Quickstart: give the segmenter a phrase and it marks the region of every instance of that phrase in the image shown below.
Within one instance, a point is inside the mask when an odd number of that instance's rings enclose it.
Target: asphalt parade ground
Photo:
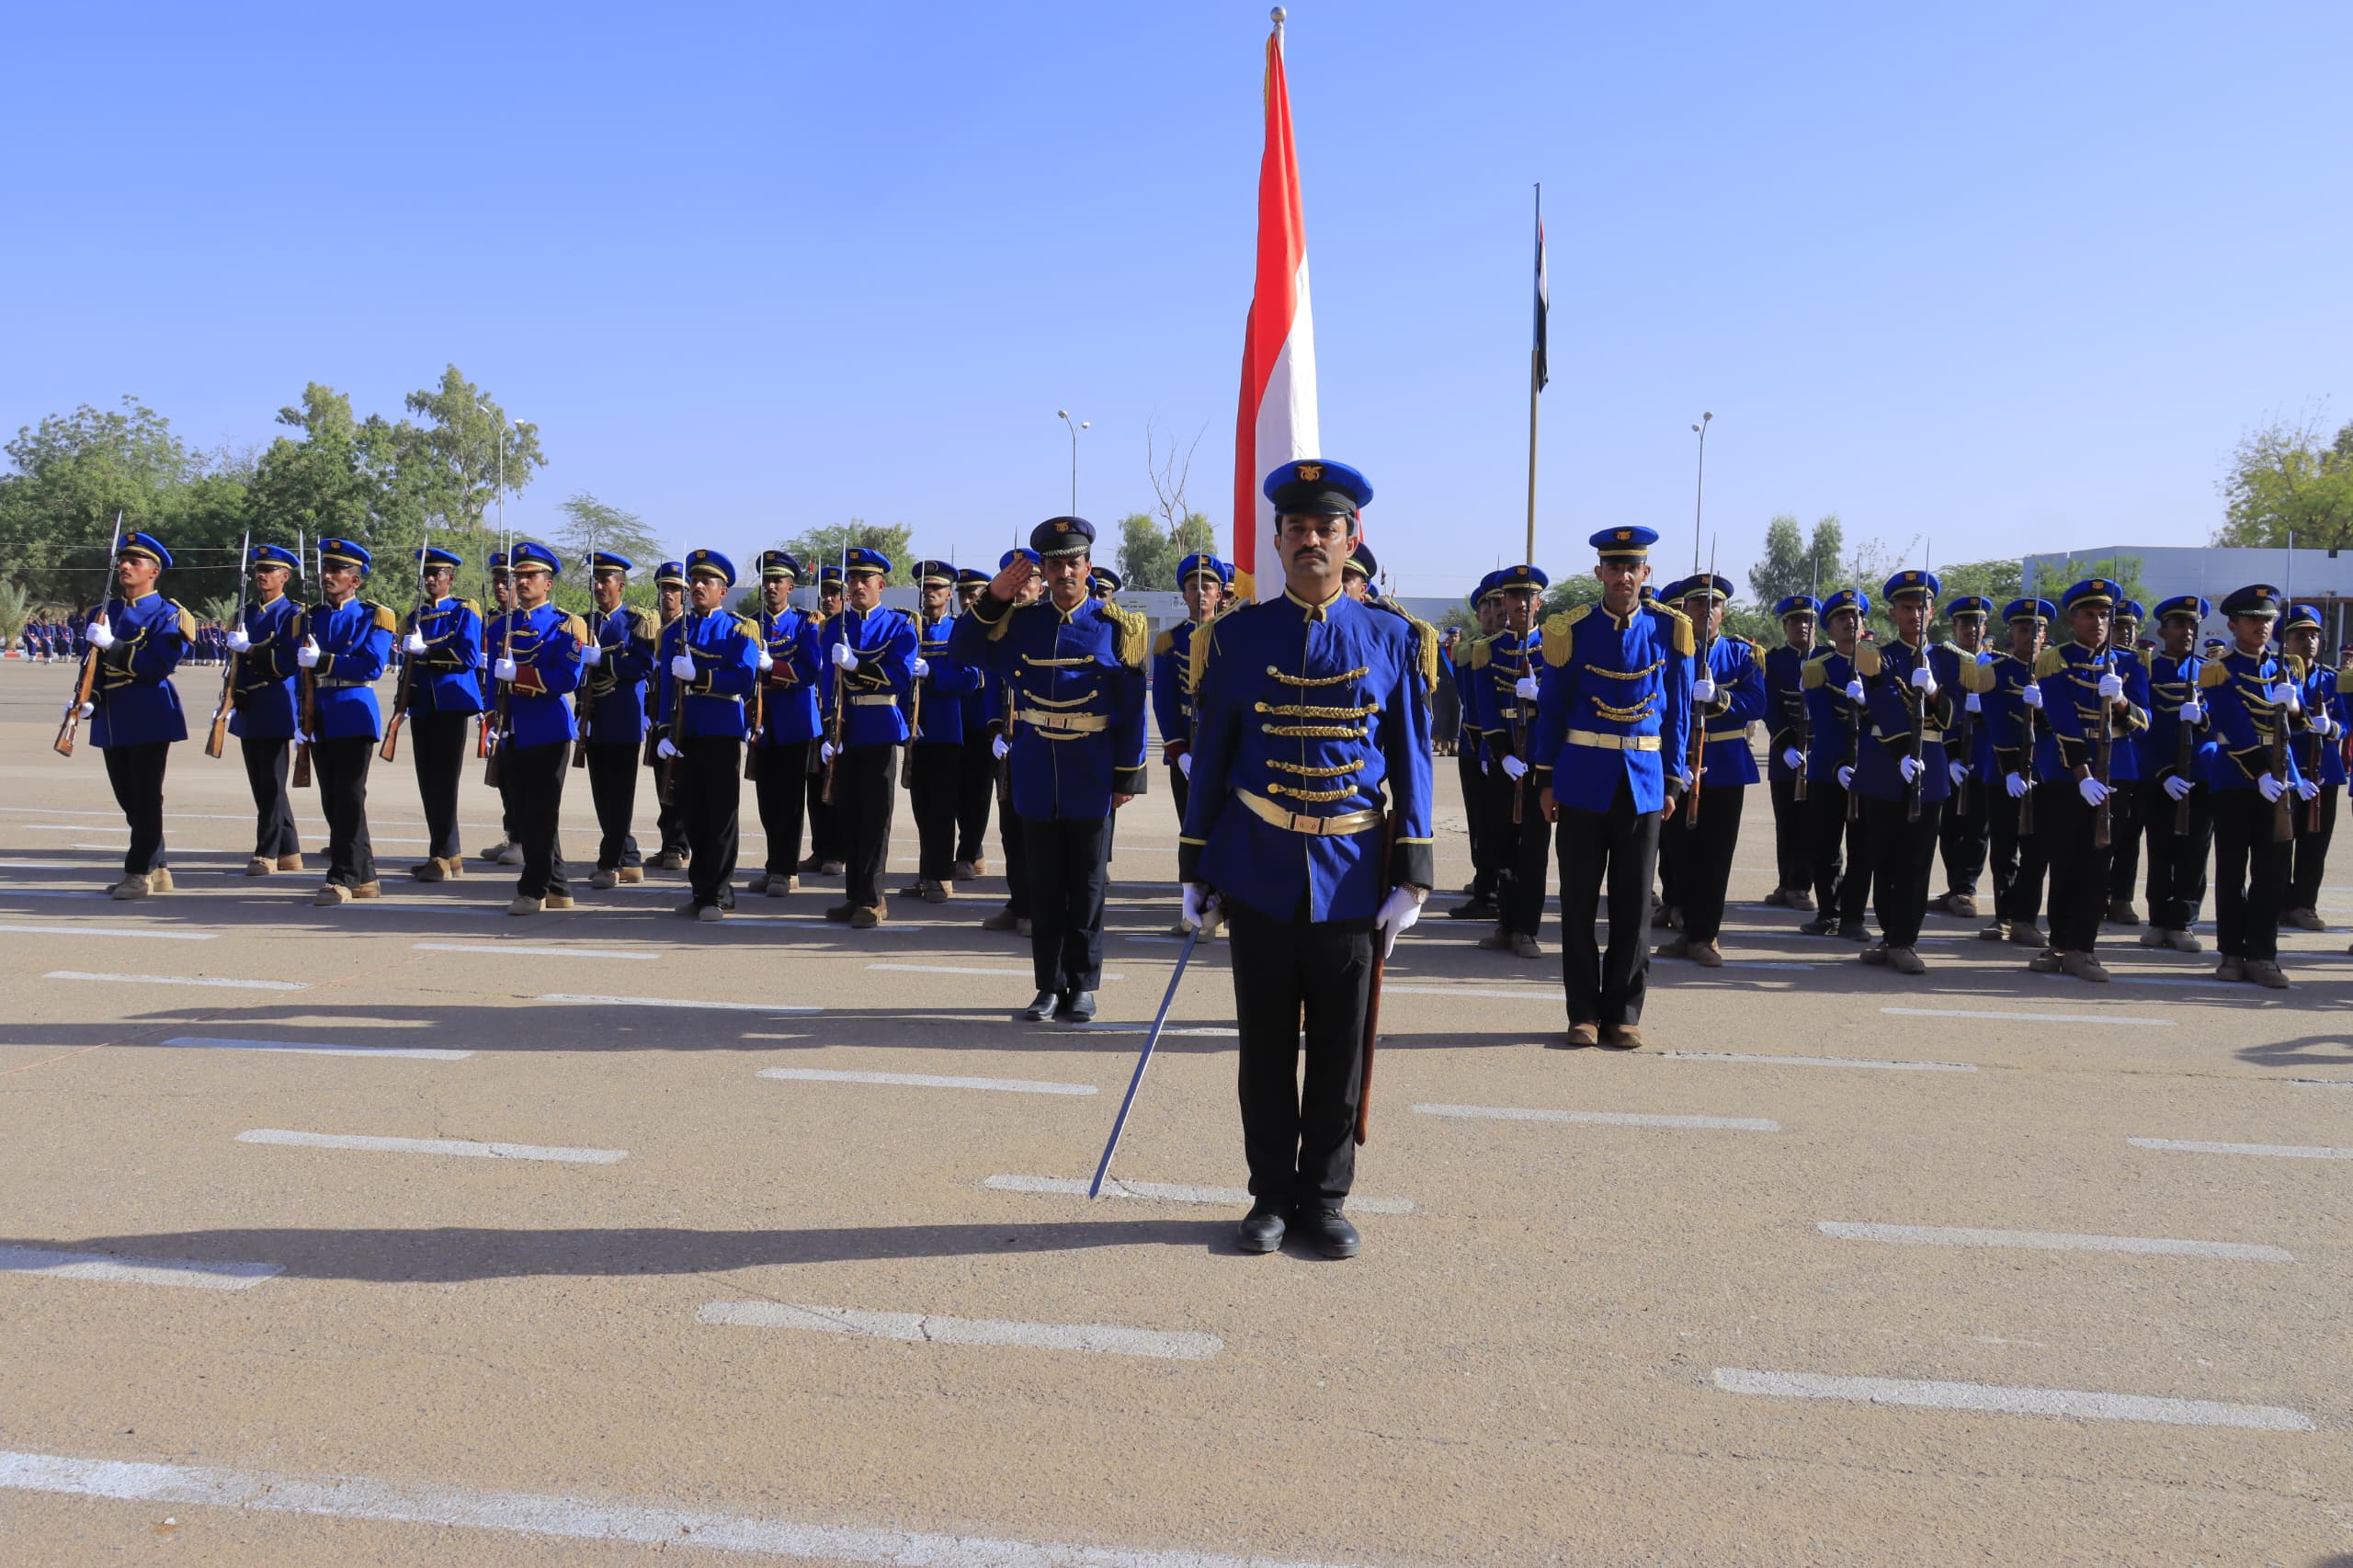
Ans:
[[[126,835],[96,750],[50,751],[71,670],[6,663],[0,688],[0,1559],[14,1563],[601,1563],[745,1561],[1170,1568],[1222,1563],[2098,1562],[2315,1564],[2353,1562],[2353,960],[2342,932],[2286,937],[2287,993],[2211,982],[2212,960],[2103,937],[2113,985],[2026,973],[2025,953],[1932,914],[1922,980],[1892,975],[1755,901],[1771,886],[1769,802],[1750,790],[1720,971],[1656,963],[1641,1053],[1564,1050],[1554,920],[1536,963],[1471,948],[1483,928],[1435,917],[1467,875],[1453,764],[1438,765],[1440,895],[1391,962],[1352,1262],[1236,1251],[1242,1167],[1226,951],[1200,946],[1115,1166],[1118,1197],[1082,1193],[1176,955],[1174,814],[1158,791],[1120,814],[1100,1019],[1088,1028],[1013,1022],[1030,992],[1026,941],[979,930],[1002,879],[856,935],[822,920],[838,878],[706,926],[675,916],[683,873],[596,894],[580,866],[595,843],[584,774],[564,801],[580,907],[514,920],[510,868],[430,888],[404,875],[425,847],[409,756],[376,767],[369,798],[384,898],[317,910],[314,875],[242,876],[253,830],[242,767],[176,746],[165,790],[174,894],[109,903]],[[499,836],[476,763],[462,797],[467,850]],[[913,873],[913,826],[902,801],[890,885]],[[2321,905],[2353,927],[2353,857]],[[182,675],[191,714],[210,713],[217,672]],[[324,833],[312,792],[296,808],[314,868]],[[747,791],[745,872],[761,846]]]

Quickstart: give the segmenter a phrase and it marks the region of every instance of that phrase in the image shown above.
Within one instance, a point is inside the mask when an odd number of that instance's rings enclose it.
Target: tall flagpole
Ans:
[[[1538,278],[1533,339],[1530,353],[1530,387],[1528,487],[1525,560],[1536,559],[1536,519],[1538,468],[1538,432],[1540,395],[1544,381],[1544,344],[1547,288],[1540,183],[1535,185],[1535,206]]]

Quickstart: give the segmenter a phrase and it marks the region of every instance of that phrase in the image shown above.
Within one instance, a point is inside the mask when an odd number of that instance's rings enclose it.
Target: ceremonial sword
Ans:
[[[1090,1199],[1099,1197],[1113,1156],[1167,1017],[1173,1001],[1204,926],[1197,925],[1188,935],[1158,1010],[1145,1040],[1105,1148],[1090,1183],[1087,1195]]]

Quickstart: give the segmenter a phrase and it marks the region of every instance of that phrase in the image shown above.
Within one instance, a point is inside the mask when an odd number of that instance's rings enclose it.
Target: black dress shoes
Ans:
[[[1293,1214],[1292,1223],[1297,1238],[1321,1256],[1329,1259],[1342,1259],[1356,1256],[1360,1249],[1360,1234],[1339,1210],[1316,1207],[1302,1207]]]
[[[1096,994],[1090,991],[1075,991],[1063,994],[1054,1017],[1072,1022],[1086,1022],[1096,1018],[1097,1009]]]
[[[1244,1253],[1261,1254],[1275,1252],[1280,1247],[1286,1230],[1285,1215],[1279,1210],[1266,1204],[1254,1207],[1242,1221],[1237,1233],[1238,1245]]]
[[[1023,1020],[1035,1022],[1046,1021],[1054,1015],[1059,999],[1056,994],[1050,990],[1040,990],[1019,1016]]]

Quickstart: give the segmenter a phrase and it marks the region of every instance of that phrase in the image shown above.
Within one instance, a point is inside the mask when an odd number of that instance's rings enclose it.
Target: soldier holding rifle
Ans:
[[[256,846],[244,874],[256,876],[304,869],[288,789],[290,744],[295,731],[296,629],[301,609],[285,592],[301,562],[294,551],[267,543],[251,546],[246,561],[256,597],[242,606],[227,643],[233,661],[229,732],[236,735],[256,812]]]
[[[109,890],[113,898],[129,900],[172,890],[172,878],[164,862],[163,788],[171,744],[187,738],[186,718],[170,676],[187,653],[195,631],[192,615],[157,590],[160,575],[172,565],[171,554],[159,540],[142,531],[121,536],[110,559],[116,594],[103,602],[86,626],[85,681],[67,708],[68,718],[91,717],[93,743],[103,754],[109,782],[131,832],[122,879]]]
[[[2200,672],[2200,691],[2216,746],[2209,766],[2214,833],[2214,872],[2219,981],[2250,981],[2269,989],[2285,989],[2289,983],[2278,962],[2278,930],[2292,861],[2292,824],[2280,819],[2303,791],[2290,736],[2301,710],[2301,694],[2287,664],[2268,647],[2283,604],[2279,590],[2268,585],[2252,585],[2228,595],[2221,604],[2233,641],[2219,656],[2208,659]]]
[[[1803,912],[1815,909],[1811,866],[1812,838],[1806,776],[1807,755],[1811,748],[1811,723],[1802,684],[1803,666],[1812,653],[1821,606],[1811,595],[1790,595],[1774,606],[1784,641],[1782,645],[1767,651],[1763,659],[1768,725],[1768,758],[1767,775],[1775,820],[1777,883],[1762,902]]]
[[[2143,764],[2145,728],[2124,739],[2112,739],[2112,744],[2131,754],[2110,780],[2109,815],[2111,852],[2106,921],[2122,926],[2141,925],[2141,915],[2132,906],[2133,888],[2140,879],[2142,830],[2146,815],[2163,802],[2148,781],[2153,774]],[[2120,588],[2109,639],[2117,673],[2124,679],[2127,688],[2147,702],[2150,695],[2150,668],[2135,641],[2146,613],[2143,606],[2121,596]]]
[[[617,553],[598,551],[591,555],[592,613],[588,619],[589,639],[582,647],[585,678],[574,700],[600,840],[591,887],[599,891],[644,881],[642,854],[631,829],[637,787],[638,755],[647,731],[646,680],[654,666],[656,625],[652,616],[623,602],[631,562]]]
[[[917,562],[915,572],[919,590],[917,669],[906,708],[909,738],[901,770],[918,833],[918,877],[900,892],[933,903],[947,902],[955,879],[960,777],[964,752],[964,697],[983,686],[983,671],[951,656],[947,647],[957,619],[949,609],[957,570],[945,560]]]
[[[1799,926],[1803,934],[1867,942],[1869,935],[1863,915],[1872,875],[1870,841],[1854,788],[1867,723],[1861,663],[1877,653],[1861,632],[1870,602],[1859,587],[1836,590],[1823,601],[1822,622],[1831,644],[1811,655],[1801,673],[1813,740],[1806,768],[1813,832],[1812,878],[1820,906],[1816,918]]]
[[[562,562],[551,549],[535,541],[522,541],[509,554],[516,606],[488,627],[490,644],[497,653],[491,675],[502,688],[505,722],[499,738],[501,787],[510,804],[524,864],[507,914],[519,916],[573,908],[573,898],[557,839],[561,801],[576,732],[572,709],[565,699],[581,683],[587,631],[584,620],[552,607],[549,599]]]
[[[918,634],[906,613],[881,606],[881,595],[892,563],[878,551],[853,546],[844,551],[845,607],[819,633],[820,667],[830,667],[822,702],[829,737],[821,744],[821,762],[831,777],[827,794],[833,805],[845,858],[845,901],[825,910],[826,917],[861,930],[872,928],[888,916],[880,882],[886,869],[897,782],[898,746],[909,738],[905,716],[900,706],[926,665],[917,653]]]
[[[1984,716],[1984,699],[1991,679],[1973,676],[1964,682],[1945,743],[1947,772],[1952,789],[1939,822],[1938,848],[1947,891],[1930,903],[1929,909],[1966,919],[1980,914],[1974,892],[1985,867],[1991,827],[1993,797],[2000,791],[1993,780],[1990,733]],[[1963,595],[1944,607],[1953,635],[1938,649],[1955,670],[1990,662],[1987,630],[1994,605],[1984,596]]]
[[[1221,612],[1229,585],[1222,563],[1212,555],[1199,552],[1187,555],[1178,566],[1178,583],[1188,619],[1157,634],[1153,646],[1151,692],[1154,713],[1179,824],[1187,808],[1193,729],[1193,700],[1186,683],[1192,639]]]
[[[501,839],[494,845],[478,852],[480,858],[494,864],[519,866],[523,860],[512,803],[498,768],[485,768],[485,781],[499,792],[501,803]],[[514,607],[514,590],[506,550],[493,551],[486,560],[490,598],[489,615],[503,616]],[[487,703],[480,718],[478,756],[489,756],[497,738],[494,733],[501,720],[492,702]],[[478,657],[480,670],[487,671],[495,652],[486,642]]]
[[[2343,726],[2337,718],[2338,670],[2322,656],[2323,627],[2321,611],[2311,604],[2297,604],[2288,608],[2277,631],[2281,652],[2298,682],[2304,727],[2299,741],[2298,767],[2304,785],[2303,801],[2295,810],[2292,863],[2281,924],[2315,932],[2328,929],[2316,906],[2347,771],[2342,747]]]
[[[2146,685],[2136,691],[2116,665],[2109,643],[2112,608],[2124,597],[2114,581],[2097,576],[2073,585],[2061,597],[2073,641],[2043,650],[2035,665],[2035,696],[2025,699],[2038,708],[2050,728],[2034,751],[2038,789],[2037,830],[2043,838],[2051,888],[2050,947],[2027,966],[2037,972],[2064,972],[2089,982],[2105,983],[2111,977],[2094,954],[2107,904],[2113,825],[2105,813],[2113,778],[2133,777],[2133,751],[2125,737],[2147,727]]]
[[[404,666],[397,698],[411,736],[415,770],[428,835],[428,858],[411,870],[419,881],[437,882],[463,876],[458,817],[459,792],[471,724],[483,710],[480,670],[485,630],[479,606],[452,593],[455,569],[464,562],[455,552],[428,545],[419,551],[421,594],[403,630]]]
[[[1502,915],[1497,892],[1500,870],[1496,863],[1498,835],[1488,828],[1488,778],[1495,762],[1483,749],[1474,708],[1473,689],[1482,679],[1480,644],[1500,629],[1501,601],[1493,595],[1496,574],[1483,575],[1468,597],[1477,629],[1469,641],[1458,644],[1451,665],[1460,714],[1457,740],[1457,762],[1472,878],[1463,890],[1467,901],[1444,912],[1449,919],[1495,921]]]
[[[732,879],[738,853],[742,746],[747,732],[745,699],[755,692],[760,651],[757,622],[727,612],[724,602],[736,579],[732,561],[719,551],[698,548],[685,558],[688,609],[662,629],[657,647],[660,737],[654,745],[657,773],[675,800],[688,850],[691,892],[676,912],[707,922],[720,921],[735,904]]]
[[[760,556],[762,606],[756,621],[761,649],[755,710],[756,802],[766,840],[765,866],[747,884],[748,892],[779,898],[796,890],[815,748],[820,734],[818,620],[790,604],[801,564],[785,550],[770,549]]]
[[[358,597],[358,590],[372,566],[371,553],[354,541],[329,538],[318,541],[323,601],[303,613],[295,664],[306,674],[313,693],[306,720],[312,733],[297,732],[298,744],[307,739],[329,833],[326,879],[313,898],[314,905],[324,907],[381,895],[366,815],[367,777],[382,726],[375,687],[389,661],[397,618],[391,608]]]
[[[689,850],[681,811],[671,790],[657,788],[657,825],[661,847],[655,864],[665,869],[686,869],[689,863]],[[657,640],[686,613],[688,586],[687,569],[682,561],[665,561],[656,567]],[[647,765],[660,779],[672,772],[656,754],[659,740],[649,733],[645,755]],[[657,699],[662,686],[658,663],[654,671]]]
[[[846,866],[840,814],[831,785],[835,770],[822,762],[822,734],[818,744],[813,747],[813,767],[808,778],[808,854],[798,865],[801,874],[844,875]],[[816,633],[822,638],[824,629],[843,613],[845,585],[841,561],[823,562],[818,574],[819,601]],[[832,678],[821,660],[820,702]]]
[[[1493,839],[1492,863],[1496,869],[1497,926],[1476,945],[1530,960],[1542,955],[1535,936],[1541,923],[1552,834],[1543,814],[1534,809],[1533,786],[1527,778],[1538,758],[1529,755],[1529,737],[1539,691],[1542,637],[1534,628],[1535,615],[1550,578],[1539,568],[1523,562],[1496,572],[1487,592],[1498,601],[1499,630],[1473,646],[1470,702],[1484,756],[1493,766],[1483,774],[1483,832]]]
[[[1695,662],[1690,722],[1695,733],[1705,731],[1702,786],[1669,816],[1661,833],[1662,859],[1667,843],[1677,844],[1677,866],[1668,900],[1682,911],[1678,934],[1659,948],[1656,957],[1688,958],[1701,967],[1721,967],[1720,933],[1747,788],[1758,780],[1747,726],[1768,713],[1761,650],[1740,636],[1718,633],[1733,588],[1729,578],[1706,574],[1682,584],[1669,596],[1699,631],[1700,651]]]
[[[960,882],[976,881],[987,873],[984,847],[992,801],[995,793],[996,761],[991,743],[999,732],[992,718],[1002,704],[993,700],[993,682],[984,676],[961,699],[963,744],[958,781],[957,843],[951,880]],[[985,588],[992,574],[976,567],[964,567],[957,573],[958,615],[968,613],[977,595]]]
[[[2196,650],[2197,632],[2211,607],[2200,597],[2190,595],[2166,599],[2155,607],[2160,649],[2150,657],[2151,723],[2143,733],[2140,760],[2143,778],[2152,781],[2146,820],[2148,925],[2141,945],[2193,953],[2203,950],[2192,930],[2207,889],[2207,865],[2213,840],[2211,793],[2207,784],[2213,758],[2200,687],[2205,661]]]
[[[1865,643],[1857,649],[1856,666],[1867,690],[1868,734],[1851,787],[1861,793],[1881,941],[1859,955],[1862,961],[1911,976],[1926,972],[1915,949],[1926,911],[1943,807],[1952,789],[1944,734],[1980,679],[1973,658],[1964,667],[1951,651],[1927,643],[1939,580],[1926,569],[1907,569],[1894,574],[1882,587],[1896,635],[1887,644]]]

